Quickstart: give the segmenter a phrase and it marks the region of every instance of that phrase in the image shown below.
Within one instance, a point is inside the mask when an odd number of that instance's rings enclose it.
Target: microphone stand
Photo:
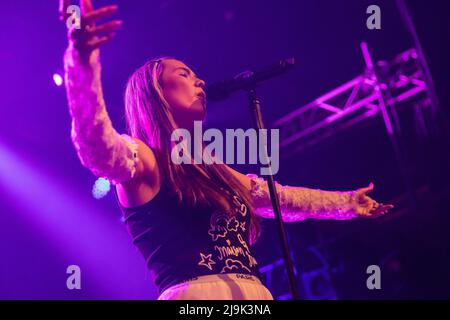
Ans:
[[[263,82],[286,72],[295,65],[295,58],[290,58],[281,60],[276,64],[255,72],[251,71],[245,71],[239,74],[232,79],[218,82],[213,84],[207,88],[207,96],[213,100],[221,100],[226,98],[233,92],[240,90],[248,91],[251,112],[255,129],[260,130],[265,128],[263,121],[261,110],[261,103],[256,93],[256,86],[259,82]],[[289,286],[293,300],[299,300],[299,297],[295,279],[293,265],[289,249],[284,225],[281,214],[280,205],[272,170],[268,160],[267,138],[263,148],[264,164],[268,164],[268,168],[267,182],[278,231],[279,231],[283,255],[287,273]]]
[[[270,193],[270,196],[274,212],[276,222],[280,237],[282,247],[282,251],[286,269],[291,293],[293,300],[299,300],[298,292],[294,272],[292,260],[288,247],[287,237],[282,219],[279,200],[274,179],[272,174],[271,163],[268,166],[269,175],[267,175],[267,181]],[[249,96],[249,101],[254,125],[256,130],[265,129],[261,111],[261,103],[256,93],[255,85],[252,85],[247,88]],[[268,157],[267,144],[263,145],[263,155],[265,158],[263,163],[268,163]],[[267,138],[265,142],[267,143]]]

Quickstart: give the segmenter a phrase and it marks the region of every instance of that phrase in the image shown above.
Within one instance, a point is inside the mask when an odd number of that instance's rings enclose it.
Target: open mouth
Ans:
[[[201,92],[197,94],[197,97],[202,98],[200,99],[206,100],[206,94],[203,92]]]

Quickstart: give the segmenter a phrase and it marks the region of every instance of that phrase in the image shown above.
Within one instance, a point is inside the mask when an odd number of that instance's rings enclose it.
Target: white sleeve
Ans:
[[[81,163],[95,175],[110,180],[113,184],[117,184],[132,179],[135,174],[138,162],[138,145],[131,137],[125,134],[120,135],[113,127],[107,112],[103,96],[101,82],[101,68],[98,49],[94,50],[90,56],[89,62],[81,62],[77,51],[69,47],[66,51],[64,58],[65,74],[65,83],[70,113],[72,118],[71,137]]]
[[[357,204],[354,198],[354,191],[328,191],[317,189],[312,189],[301,187],[284,186],[276,182],[276,187],[280,202],[280,207],[282,215],[283,221],[288,222],[300,221],[311,218],[316,219],[324,219],[347,220],[357,217]],[[265,218],[274,218],[274,214],[267,183],[266,181],[254,174],[246,174],[251,180],[251,192],[255,214]]]

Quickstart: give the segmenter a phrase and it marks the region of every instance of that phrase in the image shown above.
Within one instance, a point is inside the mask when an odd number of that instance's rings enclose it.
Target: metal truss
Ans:
[[[311,256],[320,266],[314,269],[308,270],[302,270],[301,273],[295,264],[294,267],[294,272],[302,293],[302,299],[313,300],[337,300],[337,294],[332,284],[332,274],[337,273],[340,268],[331,268],[322,252],[316,246],[308,246],[307,251]],[[288,292],[285,291],[286,285],[286,272],[285,272],[283,259],[279,259],[260,268],[260,272],[264,282],[271,290],[276,300],[288,300],[292,299],[292,295]],[[290,256],[293,256],[292,251]]]
[[[415,49],[410,49],[403,52],[390,61],[378,61],[374,66],[370,57],[366,44],[362,42],[361,46],[367,69],[362,74],[289,114],[274,122],[272,128],[280,128],[280,148],[283,156],[290,156],[362,121],[375,116],[379,113],[383,115],[388,133],[392,134],[392,125],[386,110],[386,106],[393,106],[398,107],[399,103],[426,91],[426,84],[418,62],[418,57]]]

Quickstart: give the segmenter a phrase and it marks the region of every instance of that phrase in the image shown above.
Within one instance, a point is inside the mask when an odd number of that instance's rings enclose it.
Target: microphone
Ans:
[[[236,76],[231,79],[219,81],[207,86],[206,90],[207,99],[213,101],[219,101],[228,98],[231,93],[241,90],[248,90],[254,88],[259,83],[275,77],[284,73],[292,69],[295,64],[295,58],[287,58],[289,59],[284,59],[275,64],[257,71],[245,71],[236,75]]]

